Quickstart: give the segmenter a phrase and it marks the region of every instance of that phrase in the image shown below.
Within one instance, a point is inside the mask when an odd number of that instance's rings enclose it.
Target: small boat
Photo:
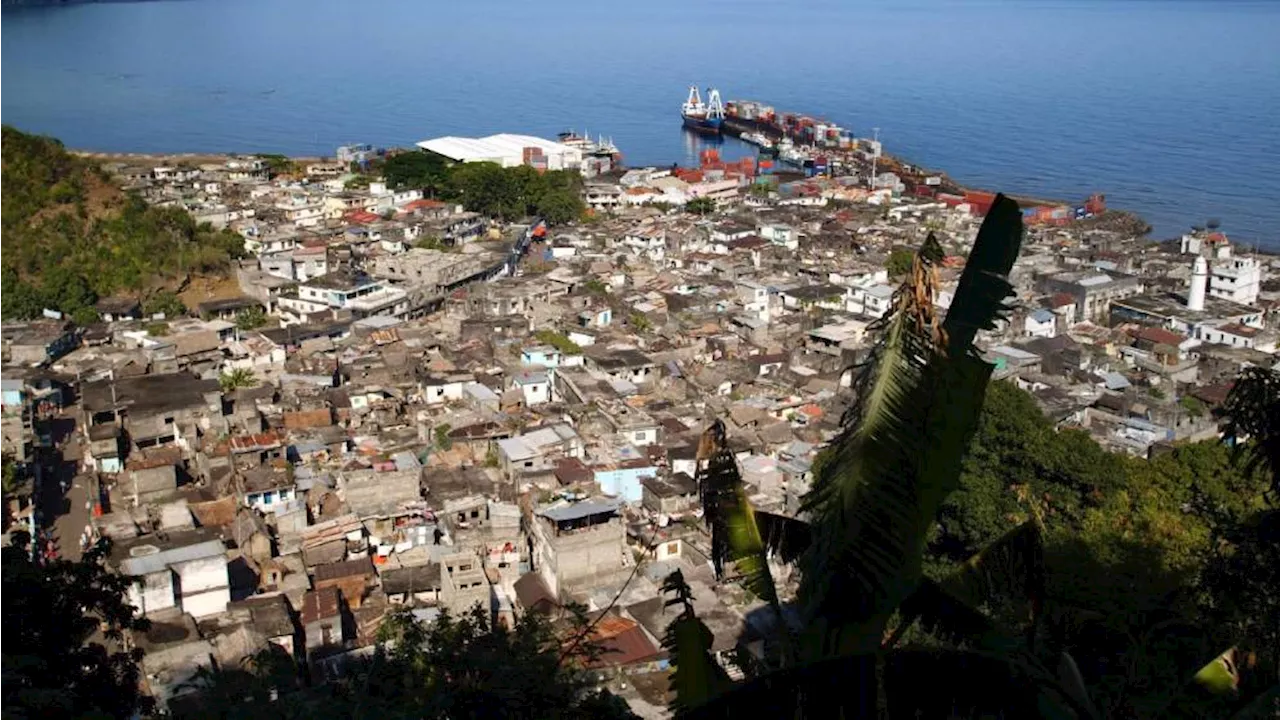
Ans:
[[[746,142],[762,148],[771,148],[773,143],[768,136],[758,132],[746,132],[741,135],[741,139]]]

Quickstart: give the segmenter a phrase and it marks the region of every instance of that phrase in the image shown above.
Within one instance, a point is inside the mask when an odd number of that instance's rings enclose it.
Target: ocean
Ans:
[[[631,165],[693,163],[702,142],[683,133],[677,112],[690,84],[718,87],[726,99],[752,99],[828,118],[866,137],[877,127],[888,151],[981,188],[1075,201],[1102,191],[1112,206],[1140,212],[1163,239],[1213,217],[1235,239],[1280,251],[1280,2],[1221,0],[721,0],[598,3],[581,0],[433,2],[429,0],[185,0],[4,8],[0,24],[0,120],[25,130],[56,136],[75,149],[141,152],[274,152],[331,155],[340,144],[408,145],[433,136],[513,132],[550,136],[570,128],[612,138]],[[735,140],[724,142],[726,156],[751,152]]]

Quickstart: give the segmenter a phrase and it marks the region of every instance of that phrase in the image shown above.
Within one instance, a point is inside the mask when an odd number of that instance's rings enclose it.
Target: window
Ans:
[[[330,624],[324,624],[321,629],[322,645],[328,645],[333,643],[333,626]]]
[[[263,494],[263,504],[267,505],[271,505],[274,501],[275,495],[274,491],[268,491]]]
[[[646,432],[642,431],[634,433],[634,440],[643,442],[646,438]]]
[[[679,554],[679,542],[672,542],[667,544],[666,549],[666,554]]]
[[[174,418],[172,417],[168,417],[164,418],[164,424],[169,425],[175,424],[174,423]]]
[[[470,511],[470,517],[474,519],[478,517],[479,513],[477,512],[479,511],[474,509]]]

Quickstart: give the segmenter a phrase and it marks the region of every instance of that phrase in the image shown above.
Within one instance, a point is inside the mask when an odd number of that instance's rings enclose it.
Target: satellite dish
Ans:
[[[154,555],[159,553],[160,549],[154,545],[144,544],[130,549],[129,553],[131,558],[139,558]]]

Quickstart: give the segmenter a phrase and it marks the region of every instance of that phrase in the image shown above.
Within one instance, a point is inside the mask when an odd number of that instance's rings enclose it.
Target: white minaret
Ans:
[[[1190,288],[1187,300],[1187,308],[1192,311],[1203,311],[1205,303],[1208,281],[1208,265],[1205,257],[1201,256],[1196,258],[1193,264]]]

